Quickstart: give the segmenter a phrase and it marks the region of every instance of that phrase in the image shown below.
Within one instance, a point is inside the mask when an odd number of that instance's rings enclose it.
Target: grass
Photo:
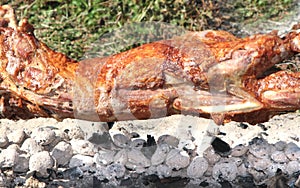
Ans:
[[[234,8],[236,11],[237,16],[241,18],[241,20],[244,20],[251,19],[249,20],[261,18],[268,19],[277,17],[282,15],[286,10],[290,8],[294,5],[295,1],[291,0],[281,0],[277,1],[271,0],[236,0],[234,6]]]
[[[106,33],[122,26],[127,23],[151,21],[167,22],[174,25],[181,26],[189,30],[218,29],[224,27],[229,20],[240,21],[244,21],[254,19],[263,15],[267,18],[279,16],[290,8],[293,4],[293,0],[228,0],[224,1],[220,0],[124,0],[122,1],[112,0],[27,0],[23,1],[19,0],[0,0],[1,4],[10,4],[15,8],[19,18],[28,18],[30,23],[36,27],[35,33],[38,38],[55,50],[62,52],[75,59],[80,59],[89,48],[93,42]]]

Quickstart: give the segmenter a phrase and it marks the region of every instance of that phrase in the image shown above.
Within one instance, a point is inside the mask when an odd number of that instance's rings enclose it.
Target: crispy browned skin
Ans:
[[[60,53],[55,52],[50,49],[43,43],[38,41],[33,34],[33,27],[24,19],[17,28],[14,17],[13,10],[8,6],[2,6],[0,9],[0,74],[1,81],[0,86],[1,95],[0,104],[0,117],[5,118],[18,119],[20,118],[25,119],[42,116],[43,117],[56,117],[58,118],[73,117],[72,94],[73,81],[75,76],[75,71],[78,63],[72,60]]]
[[[217,123],[227,122],[231,120],[246,121],[254,123],[268,120],[273,115],[285,111],[299,109],[300,78],[298,73],[291,73],[281,72],[262,79],[257,80],[264,72],[275,64],[293,55],[292,42],[298,36],[291,33],[283,40],[274,34],[264,35],[258,35],[243,39],[239,39],[226,32],[220,31],[206,31],[197,33],[192,33],[167,41],[161,41],[149,44],[106,58],[98,74],[96,85],[95,102],[97,114],[102,121],[111,121],[129,119],[142,119],[155,118],[180,113],[189,114],[206,117],[212,116]],[[282,73],[286,75],[280,83]],[[270,87],[273,83],[277,83],[277,87]],[[266,96],[272,94],[272,97]]]
[[[11,9],[3,5],[0,9],[0,72],[1,109],[0,114],[1,118],[12,118],[53,117],[61,119],[68,117],[84,119],[94,121],[112,121],[157,118],[182,113],[214,119],[219,124],[232,120],[253,123],[267,121],[272,115],[288,111],[293,111],[300,108],[300,74],[281,71],[263,78],[263,73],[277,63],[299,52],[300,38],[296,32],[291,32],[282,39],[275,33],[262,35],[256,35],[243,39],[237,38],[224,31],[213,31],[193,32],[168,40],[146,44],[128,51],[104,58],[87,59],[81,62],[76,62],[59,53],[53,51],[34,37],[33,27],[23,20],[18,27],[10,14]]]

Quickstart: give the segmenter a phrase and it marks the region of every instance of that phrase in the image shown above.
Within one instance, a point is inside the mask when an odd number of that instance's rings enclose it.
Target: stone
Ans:
[[[108,132],[104,132],[103,134],[95,133],[93,133],[91,137],[87,140],[94,144],[102,148],[107,149],[111,149],[113,145],[113,142],[111,136]]]
[[[152,146],[147,146],[140,149],[141,152],[149,159],[151,159],[157,148],[157,145],[150,145]]]
[[[220,155],[215,152],[212,146],[209,147],[204,151],[203,156],[207,159],[209,164],[212,165],[213,165],[219,161],[221,157]]]
[[[289,142],[288,144],[287,142],[285,149],[292,148],[298,148],[298,145],[297,144],[293,142]]]
[[[105,166],[110,164],[114,161],[115,151],[109,150],[101,150],[97,152],[94,156],[94,162],[99,165],[103,165]]]
[[[140,167],[145,168],[150,166],[151,164],[150,160],[139,150],[135,149],[130,149],[127,153],[128,160],[125,165],[128,168],[133,170]]]
[[[208,188],[217,188],[232,187],[230,186],[226,186],[219,184],[222,183],[217,181],[212,178],[203,178],[205,179],[195,180],[193,179],[190,181],[189,182],[185,188],[205,188],[203,187]]]
[[[117,134],[113,135],[113,142],[116,146],[121,148],[128,147],[131,143],[130,137],[129,139],[127,136],[126,136],[122,134]]]
[[[19,158],[19,154],[15,148],[9,148],[2,150],[2,152],[0,154],[0,168],[10,168],[14,167],[17,163]]]
[[[70,141],[71,140],[68,135],[67,133],[60,129],[58,130],[54,130],[56,136],[56,140],[63,141]]]
[[[47,171],[47,169],[53,169],[55,164],[55,162],[54,160],[48,151],[42,151],[37,153],[36,153],[31,156],[29,160],[29,167],[30,171],[35,171],[37,172],[39,176],[44,177],[48,177],[49,175]]]
[[[283,141],[279,141],[274,144],[274,145],[277,150],[282,151],[283,151],[287,144],[285,144],[287,143]]]
[[[76,166],[76,167],[69,168],[65,170],[60,173],[63,178],[68,179],[75,180],[77,178],[82,177],[84,173],[83,172],[80,168]]]
[[[17,151],[17,152],[21,152],[20,147],[18,144],[15,144],[13,143],[9,145],[9,147],[8,145],[6,149],[13,149]]]
[[[141,149],[142,149],[146,142],[144,139],[138,138],[139,139],[135,139],[131,142],[130,147],[130,148]]]
[[[123,149],[119,151],[118,151],[114,157],[114,159],[112,159],[116,162],[114,163],[118,163],[124,165],[126,164],[128,160],[128,156],[127,149]]]
[[[20,149],[23,151],[27,152],[28,154],[33,155],[35,153],[39,152],[43,150],[43,147],[36,142],[33,138],[28,138],[22,143],[24,144],[22,144]]]
[[[95,147],[95,145],[89,141],[85,140],[72,139],[70,142],[74,154],[79,154],[91,156],[94,156],[97,150]]]
[[[180,170],[172,169],[172,172],[171,177],[182,177],[183,178],[184,177],[188,179],[187,177],[189,177],[187,175],[186,168]]]
[[[296,161],[291,161],[287,163],[286,167],[286,171],[291,175],[294,173],[299,172],[300,168],[300,162]]]
[[[51,152],[53,149],[59,142],[64,141],[62,138],[56,135],[54,140],[50,143],[46,145],[43,146],[44,150]]]
[[[214,179],[217,180],[221,180],[232,181],[237,178],[238,173],[238,169],[236,164],[232,163],[227,163],[219,162],[221,163],[216,163],[213,167],[213,172],[212,174]]]
[[[169,154],[170,149],[168,144],[162,144],[158,145],[154,153],[151,158],[151,164],[153,165],[157,165],[162,164],[165,160],[167,156],[168,152]]]
[[[227,158],[221,158],[219,162],[228,163],[233,163],[237,165],[238,166],[239,166],[243,163],[243,159],[239,157],[229,157]]]
[[[182,151],[178,149],[172,149],[168,154],[166,158],[166,159],[165,163],[171,168],[177,170],[187,167],[189,164],[190,158],[188,154],[184,151]]]
[[[249,149],[248,146],[246,146],[241,144],[236,146],[231,150],[231,156],[235,157],[239,157],[244,155],[248,150]]]
[[[294,161],[298,160],[299,162],[300,160],[300,149],[297,145],[293,145],[289,143],[285,149],[284,152],[288,159]]]
[[[145,175],[149,175],[156,174],[157,170],[157,166],[151,165],[150,167],[146,169]]]
[[[23,142],[26,136],[25,131],[24,133],[23,129],[18,129],[13,131],[11,131],[8,135],[7,133],[7,137],[10,143],[12,143],[19,144]]]
[[[50,128],[46,128],[40,127],[39,128],[35,128],[32,132],[30,136],[39,144],[43,146],[50,144],[51,142],[55,140],[56,136],[54,131]]]
[[[173,147],[174,148],[178,147],[179,141],[179,139],[174,136],[170,135],[163,135],[159,137],[157,141],[157,143],[158,145],[163,144],[168,144],[168,145]]]
[[[0,173],[0,187],[6,188],[7,186],[8,188],[9,182],[7,180],[7,179],[6,175],[1,172]]]
[[[158,165],[156,169],[157,171],[157,173],[160,178],[164,178],[169,177],[172,175],[172,170],[169,166],[164,164],[159,164],[161,165]]]
[[[281,163],[285,163],[289,161],[289,160],[283,151],[276,151],[271,154],[271,158],[274,162]]]
[[[261,183],[269,177],[270,176],[263,171],[260,171],[255,169],[252,167],[251,167],[247,169],[247,171],[253,178],[257,184],[260,183]]]
[[[63,166],[67,165],[69,161],[73,155],[73,150],[71,144],[68,143],[64,141],[61,141],[53,148],[51,154],[54,159],[55,159],[58,166]]]
[[[297,179],[297,181],[296,179],[294,186],[295,184],[295,187],[299,188],[300,186],[300,174]]]
[[[249,175],[247,171],[246,165],[243,163],[242,164],[238,166],[238,175],[242,177],[247,177]]]
[[[261,141],[256,143],[251,144],[249,147],[249,152],[255,156],[255,157],[260,158],[268,158],[271,153],[273,153],[273,151],[277,151],[276,150],[275,146],[272,145],[268,143],[264,140]]]
[[[211,165],[209,165],[208,168],[204,174],[205,177],[212,177],[213,170],[213,166]]]
[[[188,177],[193,178],[201,178],[204,174],[208,168],[209,165],[206,159],[202,157],[195,157],[190,164],[187,169],[187,173]]]
[[[70,160],[69,165],[70,168],[76,167],[79,167],[82,171],[86,171],[91,167],[92,167],[94,163],[93,158],[93,157],[80,154],[78,154],[74,155]]]
[[[249,154],[247,160],[249,163],[249,167],[251,167],[259,171],[262,171],[268,168],[272,163],[270,159],[271,158],[258,158],[255,156],[251,154]]]
[[[13,181],[14,185],[24,185],[26,181],[26,177],[22,176],[19,176],[15,177]]]
[[[115,164],[111,164],[106,167],[106,170],[110,177],[120,178],[124,177],[126,170],[124,166],[125,165],[122,165],[118,163],[113,163]]]
[[[283,163],[270,163],[265,170],[261,171],[263,172],[269,176],[272,177],[276,176],[278,170],[279,168],[282,172],[286,172],[286,167],[287,165]]]
[[[81,126],[76,125],[78,126],[74,126],[69,129],[65,129],[65,133],[66,131],[68,135],[71,140],[74,139],[76,139],[81,140],[85,138],[85,134],[83,130],[79,127]]]
[[[13,170],[14,172],[23,173],[27,172],[29,169],[29,163],[30,155],[28,154],[21,154],[18,156],[18,160],[17,162],[14,166]]]
[[[8,137],[7,136],[4,132],[0,132],[0,148],[5,148],[9,143]]]
[[[231,150],[231,149],[230,145],[221,139],[217,137],[215,137],[212,142],[211,144],[216,153],[220,154],[222,156],[228,156],[228,155]]]

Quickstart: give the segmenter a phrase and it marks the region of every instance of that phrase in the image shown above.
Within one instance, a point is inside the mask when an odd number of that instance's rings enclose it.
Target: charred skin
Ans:
[[[288,111],[294,111],[300,108],[300,74],[282,71],[263,77],[263,73],[277,63],[291,56],[300,51],[300,35],[295,32],[291,32],[282,39],[275,33],[263,35],[256,35],[242,39],[236,37],[224,31],[213,31],[191,32],[179,37],[143,45],[128,51],[104,58],[87,59],[81,62],[74,61],[62,54],[49,49],[46,45],[36,39],[33,33],[33,27],[24,20],[17,27],[12,8],[3,5],[0,10],[0,118],[25,119],[37,117],[76,118],[94,121],[114,121],[156,118],[177,114],[187,114],[214,119],[216,123],[221,124],[232,120],[253,123],[266,121],[273,115]]]

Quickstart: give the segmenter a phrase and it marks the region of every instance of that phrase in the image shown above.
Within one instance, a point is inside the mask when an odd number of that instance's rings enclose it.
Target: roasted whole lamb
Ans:
[[[213,119],[218,125],[232,120],[244,122],[254,123],[267,121],[273,115],[289,111],[294,111],[300,109],[300,72],[279,71],[268,75],[264,73],[277,63],[292,56],[300,51],[300,34],[295,31],[290,32],[283,37],[279,37],[276,32],[265,34],[260,34],[244,38],[238,38],[225,31],[213,31],[191,32],[171,39],[151,43],[114,55],[106,57],[89,59],[79,62],[73,60],[60,53],[53,51],[35,37],[33,33],[34,28],[24,19],[17,24],[12,8],[5,5],[0,7],[0,118],[25,119],[37,117],[74,118],[96,121],[104,121],[108,122],[126,120],[157,118],[177,114],[186,114]]]

